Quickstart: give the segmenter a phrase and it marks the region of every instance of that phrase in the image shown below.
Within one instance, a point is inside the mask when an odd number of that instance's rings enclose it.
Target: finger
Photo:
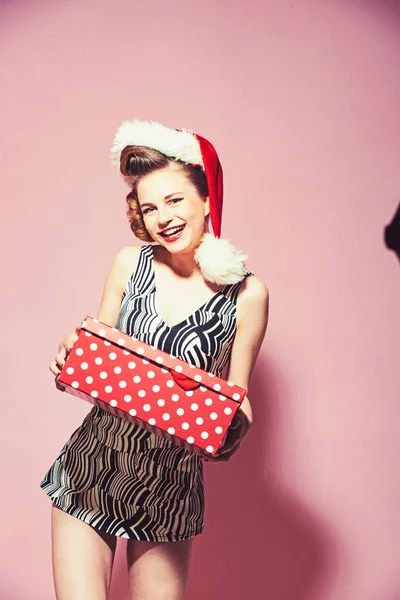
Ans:
[[[242,419],[239,412],[236,412],[236,413],[231,423],[230,428],[234,429],[241,425],[242,423]]]
[[[236,414],[237,418],[238,426],[244,429],[247,427],[249,422],[247,417],[243,412],[239,410]]]
[[[60,355],[65,359],[69,351],[68,347],[69,343],[69,342],[65,340],[63,343],[62,347],[59,352]]]
[[[226,443],[222,446],[220,448],[217,452],[217,454],[223,454],[228,452],[232,450],[232,448],[236,445],[237,441],[238,440],[230,440],[230,441]]]
[[[69,341],[65,342],[64,347],[66,350],[66,352],[69,352],[75,344],[78,339],[78,337],[76,334],[73,338],[72,336],[67,340]]]
[[[65,355],[65,342],[64,340],[59,344],[58,349],[58,353],[61,355]]]
[[[221,456],[225,454],[229,454],[231,451],[235,450],[238,445],[240,445],[241,441],[240,439],[235,439],[237,440],[233,441],[228,445],[221,446],[220,448],[215,455],[216,456]]]
[[[240,439],[239,431],[237,430],[228,430],[228,432],[225,441],[220,447],[221,452],[225,452],[230,450]]]
[[[230,452],[227,452],[222,454],[218,454],[211,456],[210,457],[210,462],[227,462],[239,448],[240,444],[239,444],[233,448]]]
[[[226,453],[225,453],[222,455],[220,455],[226,457],[229,459],[239,448],[241,444],[240,440],[239,442],[234,445],[231,450]]]
[[[237,450],[241,443],[241,440],[237,440],[235,445],[229,450],[227,450],[224,446],[223,448],[223,452],[220,451],[222,450],[217,450],[216,454],[207,454],[204,460],[214,461],[219,462],[220,459],[223,460]]]
[[[55,361],[49,365],[49,368],[51,372],[55,375],[57,375],[61,372],[57,365]]]
[[[217,460],[226,460],[238,449],[239,445],[237,445],[232,448],[229,451],[220,453],[216,453],[213,458],[214,458]]]
[[[59,353],[58,353],[55,359],[55,363],[61,368],[63,367],[65,363],[65,359],[63,355]]]

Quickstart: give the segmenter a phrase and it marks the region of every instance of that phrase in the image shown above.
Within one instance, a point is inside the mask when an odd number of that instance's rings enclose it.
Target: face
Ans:
[[[205,218],[209,213],[209,199],[200,197],[196,189],[181,171],[162,169],[149,174],[140,180],[137,189],[138,198],[146,228],[153,239],[171,252],[176,253],[195,249],[205,230]]]

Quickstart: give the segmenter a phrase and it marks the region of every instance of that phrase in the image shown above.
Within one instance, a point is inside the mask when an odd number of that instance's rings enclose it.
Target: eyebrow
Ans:
[[[170,194],[166,196],[165,196],[164,200],[168,200],[173,196],[176,194],[180,194],[184,192],[179,192],[179,191]],[[152,203],[148,203],[148,202],[140,205],[141,207],[142,208],[146,206],[152,205]]]

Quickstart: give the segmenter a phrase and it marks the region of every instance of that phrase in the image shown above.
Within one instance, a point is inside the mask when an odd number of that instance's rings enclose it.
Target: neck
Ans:
[[[201,271],[197,263],[194,258],[195,251],[199,244],[202,238],[202,237],[190,247],[179,253],[173,253],[168,251],[164,246],[160,245],[158,246],[159,260],[171,268],[176,273],[180,276],[187,278],[196,277],[201,275]]]

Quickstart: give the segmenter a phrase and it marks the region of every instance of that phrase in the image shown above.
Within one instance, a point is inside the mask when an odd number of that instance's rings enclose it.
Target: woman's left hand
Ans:
[[[205,458],[206,461],[215,462],[225,462],[229,460],[233,454],[237,451],[240,446],[241,442],[248,432],[251,427],[251,425],[245,414],[239,409],[236,413],[229,428],[224,442],[215,455]]]

